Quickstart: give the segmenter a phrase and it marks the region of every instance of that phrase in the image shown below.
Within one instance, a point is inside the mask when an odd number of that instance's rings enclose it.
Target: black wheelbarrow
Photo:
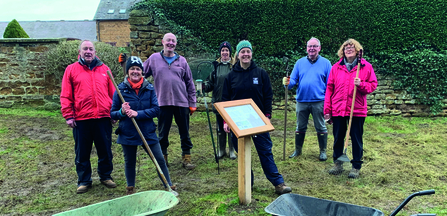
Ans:
[[[294,194],[283,194],[266,207],[265,210],[269,214],[281,216],[384,216],[384,213],[379,210],[372,208],[339,202]],[[413,197],[417,196],[434,194],[435,190],[426,190],[411,194],[394,210],[390,216],[395,216]],[[437,214],[417,214],[420,216],[434,216]]]

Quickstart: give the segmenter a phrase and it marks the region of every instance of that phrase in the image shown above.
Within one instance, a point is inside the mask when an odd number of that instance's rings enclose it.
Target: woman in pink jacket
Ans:
[[[356,95],[350,134],[352,142],[352,153],[353,157],[351,161],[352,169],[349,173],[348,178],[358,178],[362,164],[363,148],[363,143],[362,139],[364,122],[367,115],[367,100],[366,96],[374,91],[377,87],[377,79],[373,69],[372,65],[362,58],[360,64],[359,78],[355,78],[358,65],[358,61],[357,56],[360,49],[363,49],[359,42],[353,39],[347,39],[341,46],[338,52],[340,60],[332,66],[330,74],[327,83],[324,106],[324,116],[325,120],[333,120],[333,132],[334,138],[333,153],[334,167],[329,170],[329,174],[337,175],[343,173],[343,162],[336,160],[343,154],[344,144],[351,108],[353,97],[354,86],[358,86]]]

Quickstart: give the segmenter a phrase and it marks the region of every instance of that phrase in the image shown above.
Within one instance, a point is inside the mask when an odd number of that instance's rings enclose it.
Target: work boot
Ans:
[[[304,141],[305,135],[305,133],[296,133],[295,136],[295,150],[293,154],[288,157],[291,158],[298,156],[302,154],[302,149]]]
[[[354,179],[359,178],[360,173],[360,169],[358,169],[352,168],[348,175],[348,178],[352,178]]]
[[[77,194],[81,194],[87,192],[89,189],[90,187],[91,189],[91,185],[85,186],[87,185],[82,185],[78,187],[76,191]]]
[[[228,134],[228,139],[229,151],[230,159],[234,160],[235,159],[238,157],[236,156],[234,146],[231,138],[231,134]]]
[[[108,180],[101,181],[101,184],[105,185],[107,188],[115,188],[117,187],[116,183],[112,182],[114,181],[110,179]]]
[[[182,164],[185,169],[190,170],[194,169],[196,167],[195,165],[191,163],[191,155],[183,155],[182,158]]]
[[[339,161],[335,161],[334,166],[327,172],[330,174],[334,175],[338,175],[342,173],[344,171],[343,166],[343,162]]]
[[[219,159],[222,159],[225,155],[226,157],[226,142],[227,134],[222,132],[218,132],[218,143],[219,147],[217,155]]]
[[[319,160],[322,161],[326,161],[327,159],[326,151],[327,147],[327,138],[328,134],[326,133],[319,133],[317,134],[318,140],[320,151]]]
[[[275,193],[279,195],[286,194],[284,193],[289,193],[293,190],[291,188],[286,186],[285,183],[282,183],[276,186],[275,187]]]
[[[167,167],[169,167],[168,160],[168,155],[163,155],[165,162]]]
[[[126,194],[129,195],[134,194],[135,193],[135,189],[134,186],[130,186],[126,187]]]

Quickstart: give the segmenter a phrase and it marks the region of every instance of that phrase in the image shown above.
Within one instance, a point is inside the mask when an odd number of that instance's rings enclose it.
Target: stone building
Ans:
[[[129,14],[132,6],[141,0],[101,0],[98,6],[96,13],[94,17],[94,21],[96,21],[96,27],[97,39],[98,41],[108,43],[114,46],[123,47],[130,47],[130,27],[128,23]]]

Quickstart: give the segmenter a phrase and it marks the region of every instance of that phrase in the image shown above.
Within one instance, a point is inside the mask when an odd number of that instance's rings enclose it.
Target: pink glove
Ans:
[[[70,127],[72,128],[76,127],[76,124],[74,119],[68,119],[70,120],[66,120],[66,124]]]
[[[228,133],[230,133],[230,129],[227,123],[224,123],[223,127],[225,132]]]

